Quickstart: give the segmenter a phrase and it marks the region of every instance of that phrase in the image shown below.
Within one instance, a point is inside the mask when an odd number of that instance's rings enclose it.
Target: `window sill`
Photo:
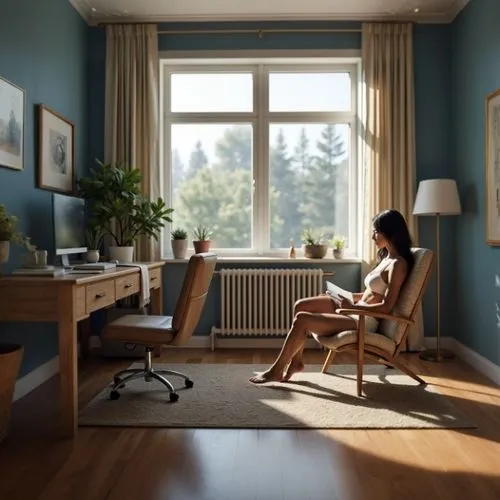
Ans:
[[[219,256],[217,260],[224,263],[263,263],[267,264],[272,263],[292,263],[296,262],[301,264],[308,263],[317,265],[318,264],[344,264],[361,263],[363,259],[352,257],[348,257],[341,259],[327,258],[327,257],[320,259],[314,259],[299,257],[292,259],[285,257],[276,257],[256,256],[258,257],[244,256],[239,257],[233,256]],[[162,261],[169,264],[184,264],[188,262],[189,256],[184,259],[180,259],[166,258]]]

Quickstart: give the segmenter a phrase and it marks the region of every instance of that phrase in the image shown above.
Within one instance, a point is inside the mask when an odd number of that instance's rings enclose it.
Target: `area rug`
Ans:
[[[336,428],[458,428],[475,427],[467,417],[444,396],[431,386],[421,386],[400,371],[377,365],[365,366],[364,386],[365,398],[356,396],[356,365],[332,365],[330,374],[321,374],[321,365],[309,365],[289,382],[253,385],[247,380],[252,374],[265,369],[266,365],[234,364],[170,364],[156,366],[156,368],[168,368],[188,374],[194,382],[194,388],[186,389],[180,377],[170,377],[179,395],[179,401],[170,404],[167,391],[159,382],[147,382],[142,379],[133,381],[120,391],[120,399],[109,400],[109,388],[102,390],[79,414],[79,426],[175,427],[198,428],[311,428],[315,429]]]

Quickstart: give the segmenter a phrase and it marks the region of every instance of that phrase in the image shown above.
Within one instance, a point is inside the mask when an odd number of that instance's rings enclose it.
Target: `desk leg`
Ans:
[[[163,296],[161,283],[159,288],[155,288],[151,290],[151,315],[163,315]],[[154,350],[154,357],[159,357],[161,354],[161,346],[157,346]]]
[[[59,311],[58,334],[59,339],[60,393],[62,420],[62,432],[63,436],[69,438],[76,437],[77,433],[78,415],[78,372],[77,349],[77,323],[75,319],[74,301],[74,287],[60,286],[58,295]]]

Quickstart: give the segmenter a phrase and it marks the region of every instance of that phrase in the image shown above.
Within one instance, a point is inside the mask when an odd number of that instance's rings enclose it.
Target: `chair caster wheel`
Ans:
[[[149,376],[145,376],[144,379],[146,382],[150,382],[154,379],[153,378]]]
[[[178,394],[173,392],[169,394],[170,403],[171,402],[177,402],[179,398]]]
[[[118,377],[114,377],[113,382],[115,387],[119,389],[126,387],[124,386],[126,385],[121,383],[121,379]]]
[[[111,400],[115,400],[119,399],[120,395],[118,391],[114,390],[113,389],[110,393],[109,397]]]
[[[194,386],[194,382],[192,380],[186,379],[185,382],[185,387],[188,388],[192,388]]]

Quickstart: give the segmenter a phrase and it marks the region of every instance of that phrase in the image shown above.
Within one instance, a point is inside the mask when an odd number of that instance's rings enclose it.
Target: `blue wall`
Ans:
[[[455,310],[457,317],[455,335],[458,340],[500,366],[500,290],[497,282],[500,276],[500,248],[489,247],[486,243],[485,131],[485,96],[500,88],[500,30],[497,25],[500,18],[500,2],[496,0],[472,0],[452,25],[453,58],[452,63],[452,106],[454,130],[453,157],[456,164],[456,173],[463,201],[463,213],[458,219],[455,245],[450,250],[457,255],[456,271],[458,296]]]
[[[449,95],[451,54],[449,25],[416,25],[414,36],[415,70],[417,164],[417,180],[451,175],[452,162],[450,156],[452,134],[449,125],[451,113],[451,103]],[[255,34],[237,34],[229,33],[159,35],[159,51],[242,50],[282,50],[361,49],[361,34],[356,32],[332,33],[264,33],[262,39]],[[97,153],[103,151],[102,140],[105,45],[104,29],[92,28],[90,36],[91,60],[91,109],[95,110],[91,133],[91,150]],[[158,30],[210,30],[261,29],[360,28],[360,23],[250,23],[162,24]],[[166,311],[171,311],[179,292],[185,266],[177,264],[165,266],[165,303]],[[359,266],[332,265],[323,267],[329,271],[334,269],[338,278],[341,274],[342,285],[353,290],[359,290]],[[435,299],[434,284],[431,280],[424,305],[425,330],[427,335],[434,336]],[[209,331],[218,307],[216,296],[217,279],[214,290],[208,300],[206,311],[198,328],[201,334]],[[424,219],[419,220],[420,234],[420,244],[434,248],[434,220]],[[450,254],[449,249],[453,248],[453,221],[442,221],[442,249],[444,254]],[[453,278],[454,259],[450,258],[442,261],[442,283],[449,283]],[[443,322],[452,321],[453,301],[446,296],[443,300]]]
[[[51,192],[36,188],[35,123],[35,103],[42,103],[66,117],[75,124],[75,161],[77,173],[83,172],[88,161],[87,126],[86,108],[87,98],[87,25],[66,0],[47,0],[43,2],[30,0],[0,0],[0,75],[24,89],[26,97],[24,151],[24,171],[20,172],[0,167],[0,203],[4,203],[9,211],[20,218],[20,229],[30,235],[37,246],[53,251],[53,229],[51,219]],[[25,354],[21,370],[21,375],[30,371],[55,356],[58,351],[55,325],[10,324],[0,323],[0,341],[14,341],[25,345]],[[6,271],[20,264],[21,249],[13,248],[11,258],[5,267]]]

